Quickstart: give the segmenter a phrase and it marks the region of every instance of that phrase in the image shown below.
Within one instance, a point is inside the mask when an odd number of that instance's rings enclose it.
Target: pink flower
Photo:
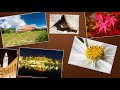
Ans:
[[[98,22],[103,21],[103,17],[101,13],[97,13],[96,18],[96,20],[100,21]]]
[[[107,20],[104,22],[98,22],[97,27],[98,28],[100,29],[98,29],[100,34],[100,32],[105,32],[106,33],[108,21]]]
[[[117,20],[114,16],[110,17],[111,16],[106,16],[107,22],[108,22],[107,26],[110,27],[112,25],[114,28],[115,23]]]

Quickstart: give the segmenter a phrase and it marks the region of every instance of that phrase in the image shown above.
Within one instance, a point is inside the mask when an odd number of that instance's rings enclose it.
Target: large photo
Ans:
[[[63,51],[57,50],[52,50],[42,49],[24,48],[20,48],[20,52],[18,66],[18,76],[20,77],[24,76],[25,77],[35,77],[39,78],[37,77],[42,78],[60,78],[62,77],[62,73],[63,57]]]
[[[2,37],[3,47],[9,47],[18,46],[31,44],[38,43],[46,41],[48,41],[48,34],[47,29],[46,16],[44,12],[37,12],[35,13],[24,14],[18,15],[8,16],[4,17],[0,17],[0,30],[2,35],[1,35]]]
[[[117,46],[115,45],[109,44],[102,42],[97,41],[89,39],[76,36],[74,38],[73,44],[69,58],[68,64],[69,64],[85,68],[90,69],[96,71],[102,72],[104,73],[111,74],[113,64],[117,49]]]

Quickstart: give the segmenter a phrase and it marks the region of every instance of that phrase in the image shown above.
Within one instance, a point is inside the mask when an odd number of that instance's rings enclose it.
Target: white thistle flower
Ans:
[[[84,38],[80,38],[75,36],[73,44],[71,51],[71,53],[69,59],[68,64],[79,66],[85,68],[95,70],[101,72],[107,73],[110,74],[111,72],[112,67],[115,55],[117,48],[117,46],[113,45],[100,42]]]

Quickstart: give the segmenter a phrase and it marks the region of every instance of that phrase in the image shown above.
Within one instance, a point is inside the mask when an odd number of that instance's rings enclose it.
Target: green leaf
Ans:
[[[86,38],[86,46],[88,49],[88,42]]]

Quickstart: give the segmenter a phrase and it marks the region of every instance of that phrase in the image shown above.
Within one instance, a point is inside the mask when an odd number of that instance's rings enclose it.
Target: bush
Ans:
[[[10,33],[15,33],[15,30],[10,30],[9,29]]]
[[[2,32],[6,34],[7,32],[9,35],[10,31],[9,30],[5,30]]]
[[[32,30],[30,31],[40,31],[42,29],[38,29],[36,28]]]
[[[37,37],[36,42],[39,42],[48,41],[48,33],[47,32],[42,35],[38,36],[38,39]]]
[[[15,29],[9,28],[11,29],[0,29],[0,30],[2,33],[6,34],[9,33],[7,34],[11,33],[15,33]]]
[[[47,31],[46,27],[45,29],[40,29],[36,28],[30,31],[45,31],[43,30]]]
[[[5,30],[3,31],[1,32],[3,33],[7,33],[5,34],[14,33],[16,32],[13,30]]]

